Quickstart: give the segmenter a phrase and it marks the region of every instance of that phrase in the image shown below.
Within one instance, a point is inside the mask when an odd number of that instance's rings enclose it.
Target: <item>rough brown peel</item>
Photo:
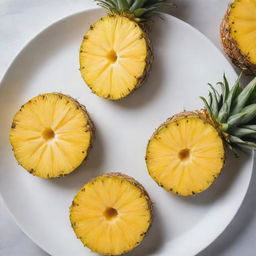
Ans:
[[[243,71],[248,74],[251,74],[255,75],[256,73],[256,65],[251,62],[248,56],[243,53],[242,52],[239,47],[236,41],[232,38],[231,33],[231,28],[229,22],[229,17],[232,6],[232,4],[230,4],[221,23],[220,28],[220,36],[224,51],[229,57],[233,63]]]

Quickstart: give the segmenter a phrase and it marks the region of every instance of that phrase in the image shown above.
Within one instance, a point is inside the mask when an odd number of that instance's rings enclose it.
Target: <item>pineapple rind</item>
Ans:
[[[237,42],[233,37],[231,31],[230,18],[230,14],[232,10],[232,5],[236,3],[238,1],[236,0],[231,4],[230,4],[221,23],[220,30],[221,41],[225,52],[230,58],[233,63],[243,71],[248,74],[256,74],[256,63],[253,63],[250,59],[247,53],[243,52],[240,48]]]
[[[66,95],[61,93],[57,93],[53,92],[55,93],[48,93],[39,95],[33,98],[23,105],[22,105],[20,109],[16,114],[13,119],[10,132],[10,141],[14,155],[19,164],[26,170],[31,174],[38,177],[47,179],[50,178],[57,178],[65,176],[72,172],[84,161],[85,161],[92,146],[94,140],[95,134],[95,129],[92,121],[87,111],[85,106],[81,104],[75,99],[68,95]],[[23,108],[41,98],[46,99],[47,97],[48,96],[58,97],[61,99],[66,99],[68,103],[74,104],[75,109],[81,110],[82,115],[83,114],[86,121],[85,128],[86,128],[86,132],[89,133],[89,144],[82,150],[83,156],[83,157],[78,165],[73,168],[72,168],[68,171],[63,172],[59,170],[60,171],[56,170],[56,174],[52,175],[46,172],[45,173],[39,172],[38,172],[36,168],[31,168],[29,163],[23,163],[19,158],[19,154],[17,154],[16,150],[15,135],[15,131],[14,131],[17,127],[17,121],[15,120],[17,115],[21,112]]]
[[[150,40],[146,31],[147,30],[145,25],[139,24],[135,21],[123,15],[107,15],[99,20],[93,25],[90,28],[85,35],[82,42],[80,49],[80,71],[83,79],[90,89],[94,93],[100,97],[105,98],[111,100],[118,100],[124,98],[130,94],[142,85],[150,71],[153,60],[153,53],[151,44]],[[140,73],[135,75],[132,84],[128,83],[128,87],[124,84],[120,87],[120,91],[114,93],[109,91],[106,87],[112,88],[113,84],[106,83],[107,86],[103,86],[106,88],[103,88],[97,84],[89,78],[91,71],[89,74],[87,71],[93,64],[87,61],[88,57],[85,57],[85,54],[90,54],[86,50],[87,40],[90,40],[91,34],[95,32],[95,28],[103,25],[111,19],[120,20],[130,23],[130,26],[133,26],[141,32],[137,40],[143,40],[145,43],[145,49],[146,53],[143,62],[144,67]],[[102,49],[101,58],[104,57],[103,53],[107,50],[104,47],[110,50],[109,46],[102,45]],[[104,80],[108,80],[107,79],[109,75],[107,74]],[[122,86],[126,87],[121,90],[121,89]],[[94,63],[94,66],[99,64]],[[109,69],[109,66],[106,67]],[[131,67],[134,65],[130,65]]]
[[[152,203],[148,194],[144,187],[137,181],[133,178],[127,175],[120,173],[117,172],[113,173],[109,173],[105,174],[93,179],[87,183],[79,190],[74,198],[70,207],[70,217],[71,225],[78,239],[80,239],[83,244],[88,247],[91,251],[99,253],[103,255],[120,255],[128,252],[138,246],[142,241],[148,232],[151,226],[153,214],[152,209]],[[75,212],[77,207],[81,204],[80,202],[84,203],[86,202],[81,200],[83,193],[90,184],[94,185],[96,182],[100,181],[104,182],[109,178],[115,180],[121,181],[121,183],[126,182],[131,185],[138,190],[142,197],[146,200],[147,208],[147,213],[149,217],[147,226],[141,231],[139,235],[139,239],[131,245],[127,246],[130,248],[125,248],[117,251],[113,248],[108,250],[104,248],[104,250],[100,250],[97,246],[93,246],[83,239],[79,234],[77,230],[78,225],[76,219]],[[123,240],[123,236],[121,239]]]
[[[167,121],[160,125],[157,129],[153,134],[148,143],[146,151],[146,156],[145,158],[148,171],[150,175],[157,184],[162,187],[169,192],[182,196],[189,196],[197,194],[202,192],[208,188],[215,180],[219,175],[224,166],[225,158],[225,151],[221,136],[215,126],[212,120],[204,109],[200,111],[196,111],[192,112],[185,111],[177,114],[167,119]],[[166,185],[167,184],[166,179],[161,179],[153,174],[150,162],[151,159],[150,154],[150,148],[151,144],[157,137],[159,133],[167,128],[170,123],[174,123],[178,126],[180,120],[192,120],[195,119],[202,120],[205,125],[209,125],[214,130],[216,134],[219,139],[219,143],[220,147],[219,149],[221,153],[216,161],[220,163],[218,168],[212,172],[212,175],[206,177],[207,180],[201,179],[201,184],[199,184],[197,189],[193,188],[188,184],[181,189],[174,186],[171,187]]]

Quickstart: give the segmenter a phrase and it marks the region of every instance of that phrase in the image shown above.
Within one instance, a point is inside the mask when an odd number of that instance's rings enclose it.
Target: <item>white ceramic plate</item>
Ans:
[[[203,35],[187,24],[173,17],[166,15],[163,20],[157,20],[153,26],[152,34],[155,58],[151,74],[143,87],[125,99],[117,102],[113,102],[102,99],[91,93],[80,77],[78,58],[79,48],[82,37],[92,23],[103,14],[103,10],[95,9],[70,16],[50,26],[29,43],[17,57],[3,79],[0,91],[0,131],[0,190],[7,205],[20,227],[33,241],[50,254],[56,256],[74,256],[94,255],[75,237],[69,222],[69,207],[76,191],[91,178],[108,171],[121,171],[138,179],[146,188],[153,199],[155,216],[152,228],[142,244],[128,255],[163,256],[195,255],[209,244],[224,230],[239,208],[247,190],[252,172],[252,155],[242,156],[238,159],[229,154],[226,166],[222,174],[208,191],[194,197],[182,198],[168,193],[156,185],[147,172],[144,160],[145,148],[148,140],[155,128],[173,114],[185,110],[193,110],[203,107],[198,95],[207,95],[207,82],[214,83],[222,79],[224,70],[231,83],[236,79],[236,74],[226,59]],[[8,138],[12,117],[22,104],[37,94],[58,91],[68,94],[76,98],[86,106],[96,126],[96,141],[87,161],[71,175],[60,179],[44,180],[30,175],[18,165],[12,153]]]

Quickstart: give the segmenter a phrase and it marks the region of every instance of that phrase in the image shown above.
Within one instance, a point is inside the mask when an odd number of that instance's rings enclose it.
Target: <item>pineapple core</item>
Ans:
[[[223,166],[224,158],[224,150],[222,140],[217,131],[213,126],[197,117],[188,117],[173,121],[168,121],[157,130],[150,140],[148,144],[146,156],[146,161],[149,173],[156,182],[167,190],[180,195],[186,196],[198,193],[208,188],[219,174]]]
[[[255,45],[256,39],[256,0],[237,0],[231,5],[229,17],[229,21],[231,36],[235,41],[243,54],[248,57],[251,63],[256,64],[256,43]]]
[[[113,100],[117,100],[126,96],[132,91],[138,87],[145,76],[148,52],[147,42],[145,38],[145,34],[137,23],[125,17],[119,16],[106,16],[95,23],[84,37],[80,51],[80,70],[83,78],[92,91],[99,96]]]
[[[74,230],[78,238],[88,247],[92,250],[103,255],[118,255],[129,251],[138,245],[143,239],[151,223],[151,206],[147,195],[141,185],[137,185],[136,181],[127,176],[114,174],[114,177],[110,174],[94,179],[85,185],[76,195],[70,209],[70,219]]]
[[[85,109],[80,106],[76,101],[69,97],[62,94],[54,94],[48,94],[40,95],[32,99],[24,105],[15,115],[10,133],[10,141],[13,147],[15,156],[20,165],[33,174],[39,177],[46,178],[51,178],[65,175],[71,172],[80,165],[87,155],[88,149],[91,143],[92,129],[90,121]]]

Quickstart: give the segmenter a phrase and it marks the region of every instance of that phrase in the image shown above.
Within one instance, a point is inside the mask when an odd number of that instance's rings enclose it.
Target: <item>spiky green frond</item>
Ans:
[[[209,114],[213,120],[217,124],[219,131],[225,134],[224,138],[231,148],[247,148],[256,149],[256,77],[243,89],[240,85],[241,74],[231,89],[224,73],[223,81],[216,84],[220,86],[220,92],[216,88],[210,84],[209,85],[211,89],[209,93],[209,100],[207,101],[204,97],[200,97],[204,102],[205,107]]]
[[[112,14],[124,14],[133,16],[141,21],[144,21],[155,15],[159,15],[161,12],[158,8],[169,6],[175,6],[167,0],[94,0],[98,5],[103,7],[103,8],[107,9],[108,12]]]

